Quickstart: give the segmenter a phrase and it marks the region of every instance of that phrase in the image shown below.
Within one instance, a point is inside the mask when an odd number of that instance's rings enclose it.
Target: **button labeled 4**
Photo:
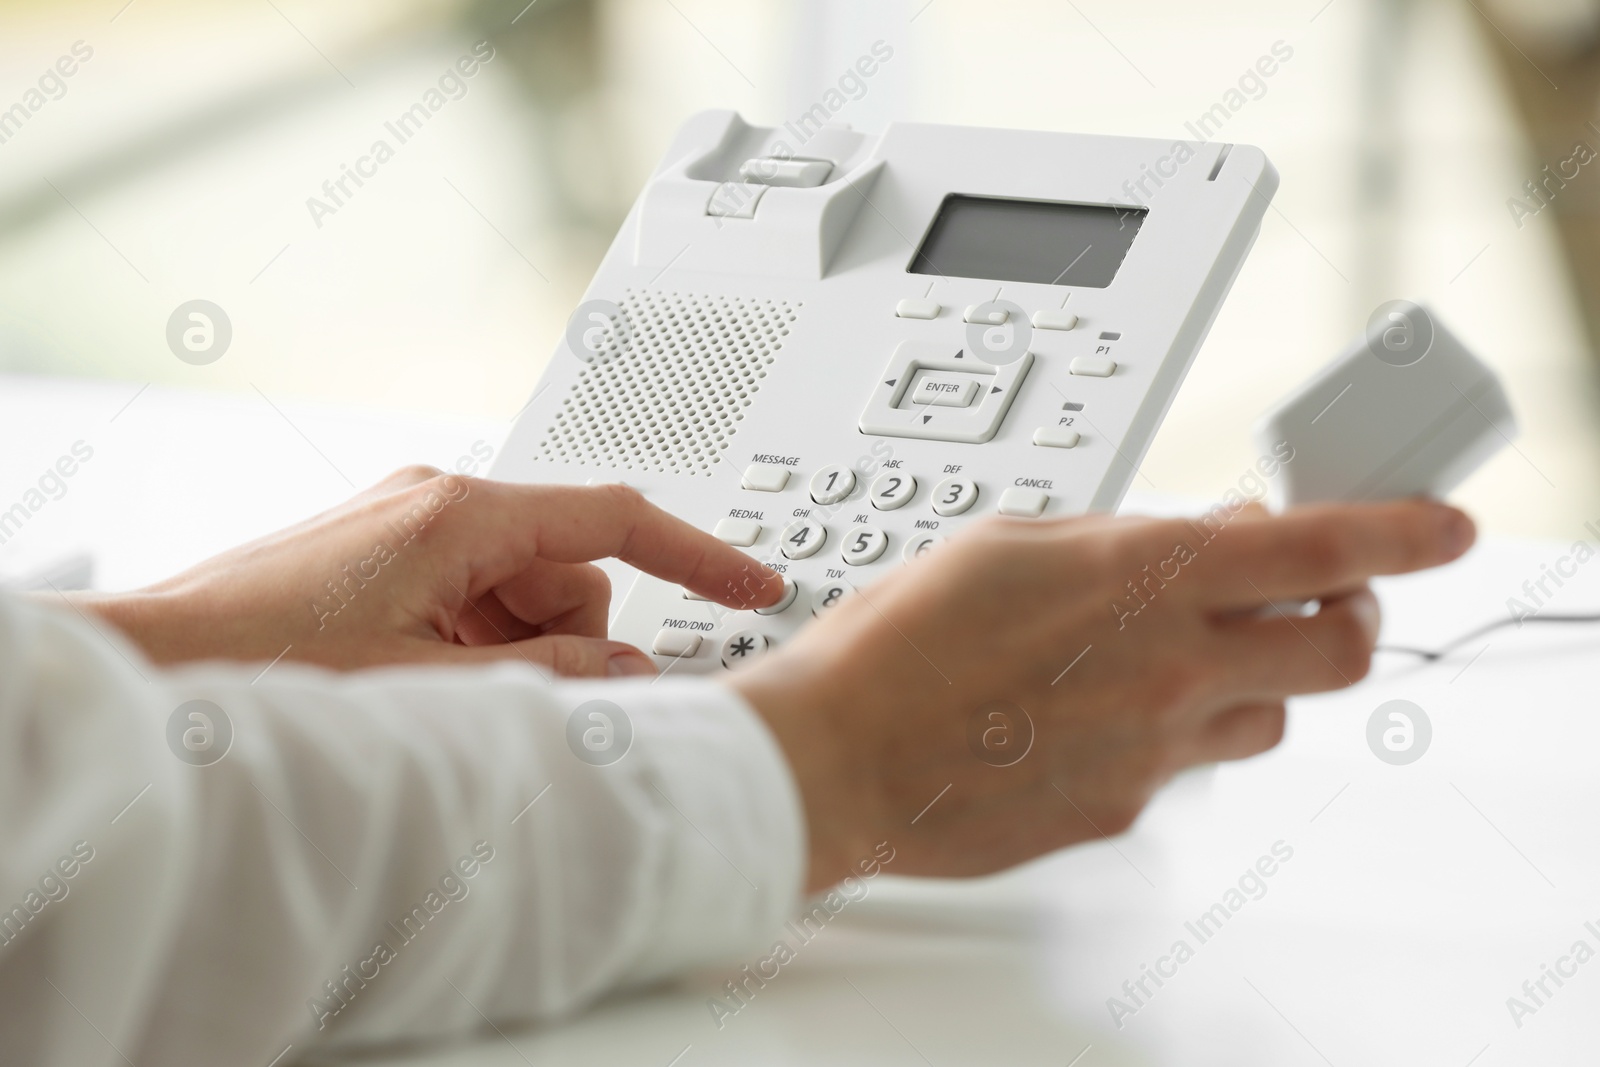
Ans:
[[[793,522],[784,530],[781,540],[781,550],[786,557],[793,560],[809,558],[822,548],[827,538],[826,528],[819,522],[809,519]]]

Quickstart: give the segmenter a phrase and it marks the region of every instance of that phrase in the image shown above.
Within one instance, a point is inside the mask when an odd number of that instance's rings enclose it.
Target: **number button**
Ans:
[[[722,645],[721,654],[721,661],[724,667],[731,668],[757,659],[767,651],[769,643],[766,636],[756,631],[747,630],[737,632],[729,636]]]
[[[884,552],[888,543],[888,535],[880,529],[869,526],[856,526],[846,535],[842,556],[846,563],[852,565],[865,565],[876,561]]]
[[[808,558],[821,549],[827,538],[826,528],[820,523],[809,519],[793,522],[784,530],[781,541],[782,552],[789,559],[796,560]]]
[[[902,552],[903,561],[909,563],[928,552],[944,539],[936,535],[922,535],[911,539],[907,542]]]
[[[830,465],[818,471],[813,477],[810,483],[811,498],[819,505],[831,505],[844,500],[856,487],[856,477],[854,471],[842,465]]]
[[[821,616],[831,609],[836,607],[850,593],[850,586],[842,582],[831,582],[819,588],[812,598],[812,611],[814,616]]]
[[[796,600],[798,592],[798,585],[790,579],[784,579],[784,590],[779,601],[775,604],[769,607],[754,609],[757,615],[767,616],[779,614],[791,606]]]
[[[886,511],[898,509],[910,501],[916,493],[917,487],[916,479],[910,474],[896,471],[882,473],[871,486],[871,502],[877,509]]]
[[[969,510],[977,500],[978,490],[976,483],[963,479],[951,478],[943,481],[935,488],[933,506],[935,513],[941,516],[959,515]]]

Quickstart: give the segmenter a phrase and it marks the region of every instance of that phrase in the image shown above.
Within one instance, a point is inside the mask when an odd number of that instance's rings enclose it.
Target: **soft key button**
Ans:
[[[1009,313],[1005,308],[989,306],[985,309],[985,305],[975,304],[967,307],[964,316],[964,321],[970,324],[997,326],[1003,325],[1008,321]]]
[[[970,509],[978,498],[978,488],[975,482],[961,478],[951,478],[943,481],[935,488],[933,498],[933,509],[939,516],[950,516],[962,514]]]
[[[753,463],[745,469],[741,481],[742,489],[766,492],[778,492],[783,490],[787,485],[790,474],[788,467],[769,464]]]
[[[758,632],[746,630],[734,633],[724,641],[721,651],[721,662],[726,667],[731,668],[758,658],[767,651],[769,642],[766,636]]]
[[[698,651],[702,640],[700,635],[686,630],[670,629],[662,629],[656,634],[651,650],[658,655],[678,658],[693,657]]]
[[[999,511],[1002,515],[1028,517],[1037,517],[1042,514],[1049,499],[1048,494],[1041,490],[1014,486],[1008,488],[1002,493],[999,504]]]
[[[830,505],[842,501],[854,490],[856,483],[856,476],[851,468],[836,464],[822,468],[812,478],[809,486],[812,499],[819,505]]]
[[[1080,443],[1081,437],[1078,432],[1067,427],[1058,425],[1037,428],[1033,436],[1033,442],[1036,446],[1060,448],[1074,448]]]
[[[781,539],[781,550],[786,557],[793,560],[808,558],[820,550],[827,538],[826,528],[816,520],[804,519],[790,524],[783,532]]]
[[[1117,363],[1109,358],[1094,356],[1080,356],[1074,358],[1069,365],[1069,374],[1081,376],[1109,377],[1114,373],[1117,367]]]
[[[870,564],[882,556],[888,544],[888,535],[880,529],[869,526],[856,526],[845,535],[842,557],[846,563],[855,566]]]
[[[1079,321],[1078,316],[1067,311],[1054,309],[1042,309],[1034,313],[1032,317],[1032,325],[1037,329],[1050,330],[1069,331],[1075,328]]]
[[[929,320],[936,319],[941,310],[941,306],[938,302],[927,299],[912,298],[900,300],[896,306],[895,313],[898,318]]]
[[[742,181],[764,185],[803,188],[812,188],[822,185],[832,173],[833,166],[831,162],[816,160],[784,159],[773,157],[763,157],[746,160],[741,166],[739,174]]]
[[[873,483],[870,493],[871,502],[877,509],[886,511],[898,509],[908,503],[916,493],[917,485],[916,479],[909,474],[896,471],[882,473]]]
[[[975,379],[940,375],[930,375],[921,378],[912,392],[910,399],[913,405],[933,405],[951,407],[968,407],[977,393],[978,383]]]
[[[737,547],[748,547],[754,545],[761,533],[763,527],[758,523],[751,520],[730,517],[721,519],[716,525],[713,531],[713,536],[730,545]]]

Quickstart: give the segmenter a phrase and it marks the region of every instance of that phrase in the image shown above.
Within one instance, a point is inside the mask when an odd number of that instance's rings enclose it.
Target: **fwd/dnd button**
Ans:
[[[662,629],[656,634],[651,650],[657,655],[679,658],[692,657],[698,652],[703,638],[697,633],[678,629]]]
[[[952,407],[969,407],[978,389],[978,384],[973,378],[933,375],[921,378],[911,394],[911,403],[915,405],[930,405]]]

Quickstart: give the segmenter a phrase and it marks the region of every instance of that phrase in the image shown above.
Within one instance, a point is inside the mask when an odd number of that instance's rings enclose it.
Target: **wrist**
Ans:
[[[836,681],[837,672],[798,669],[792,664],[773,661],[730,678],[729,686],[762,718],[784,755],[801,798],[807,833],[805,890],[809,893],[829,888],[853,872],[858,860],[873,853],[873,812],[877,810],[866,787],[873,779],[857,767],[862,755],[842,729],[852,704]]]
[[[62,594],[38,595],[39,603],[46,605],[58,605],[62,599],[79,613],[94,622],[108,625],[136,644],[148,659],[157,663],[179,662],[186,657],[173,638],[184,630],[182,626],[172,627],[171,620],[177,609],[171,597],[158,593],[136,592],[115,594],[84,592]]]

